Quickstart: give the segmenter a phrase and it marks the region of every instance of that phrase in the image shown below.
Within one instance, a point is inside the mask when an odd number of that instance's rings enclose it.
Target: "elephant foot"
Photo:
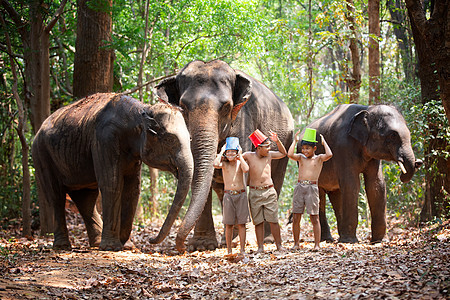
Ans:
[[[72,249],[70,241],[66,240],[62,241],[55,240],[53,243],[53,249],[56,250],[66,250],[71,251]]]
[[[269,244],[271,244],[275,242],[275,241],[272,234],[269,235],[264,238],[264,243]]]
[[[321,236],[321,242],[326,241],[328,243],[333,243],[334,241],[334,240],[330,233],[329,232],[327,233],[322,233]]]
[[[219,247],[216,239],[214,235],[214,237],[205,236],[195,237],[195,236],[190,239],[188,244],[188,248],[190,252],[196,251],[214,250]]]
[[[99,249],[103,251],[121,251],[125,248],[119,240],[115,241],[105,241],[103,239],[99,246]]]
[[[123,246],[123,249],[126,250],[132,250],[136,248],[136,247],[133,242],[132,243],[130,239],[128,240],[127,240]]]
[[[340,237],[338,241],[340,243],[358,243],[358,239],[355,237]]]
[[[372,238],[370,244],[374,244],[381,243],[383,241],[383,237],[381,238]]]
[[[101,243],[101,236],[97,237],[99,238],[89,239],[89,243],[90,247],[99,247]]]
[[[226,246],[226,238],[225,234],[223,234],[221,239],[220,241],[219,248],[225,248]]]

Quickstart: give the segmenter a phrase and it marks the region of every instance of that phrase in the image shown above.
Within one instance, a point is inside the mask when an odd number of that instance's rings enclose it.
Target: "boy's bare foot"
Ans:
[[[298,250],[300,248],[299,245],[295,245],[290,249],[294,250]]]
[[[320,249],[320,246],[316,245],[313,249],[312,251],[316,252],[320,251],[321,247]]]
[[[258,250],[256,252],[257,254],[262,253],[264,253],[264,248],[262,247],[258,247]]]

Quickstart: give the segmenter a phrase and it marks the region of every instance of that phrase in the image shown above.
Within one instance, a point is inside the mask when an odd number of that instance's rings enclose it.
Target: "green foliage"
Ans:
[[[14,218],[20,216],[21,206],[21,193],[22,189],[21,172],[21,159],[20,144],[15,129],[14,119],[15,117],[15,104],[12,98],[6,98],[4,93],[2,93],[4,98],[0,105],[0,135],[2,146],[0,149],[0,184],[2,187],[0,190],[0,219],[7,217]]]
[[[219,58],[261,80],[286,102],[294,118],[297,128],[303,128],[314,119],[323,115],[340,103],[348,103],[348,93],[345,82],[352,67],[348,48],[350,39],[358,35],[361,52],[362,81],[360,103],[366,103],[368,91],[367,66],[367,9],[365,1],[355,1],[352,12],[345,2],[333,0],[312,3],[310,20],[308,2],[260,0],[231,1],[227,0],[214,0],[148,1],[148,29],[145,33],[146,1],[117,0],[112,3],[113,37],[108,47],[115,49],[114,90],[120,92],[136,86],[139,72],[142,66],[144,82],[160,76],[173,73],[193,59],[208,60]],[[439,102],[431,102],[426,107],[419,106],[420,93],[419,82],[405,82],[399,47],[390,22],[383,22],[380,41],[382,61],[382,102],[396,105],[402,112],[411,130],[414,151],[419,158],[424,157],[426,147],[435,139],[449,139],[448,126]],[[12,83],[8,54],[0,47],[0,73],[3,79],[0,85],[0,135],[2,142],[0,153],[0,184],[4,187],[0,191],[0,216],[16,216],[20,214],[22,174],[20,145],[14,127],[17,108],[11,96]],[[53,29],[50,38],[51,112],[73,101],[71,94],[77,19],[76,2],[68,2],[61,18]],[[416,221],[424,195],[425,171],[434,172],[433,165],[419,170],[410,183],[404,184],[399,181],[399,171],[397,165],[386,163],[383,167],[387,184],[388,210],[396,214],[407,215],[412,222]],[[15,60],[19,69],[19,93],[24,100],[27,93],[23,59],[24,49],[19,32],[4,9],[6,27],[0,25],[0,44],[5,45],[5,31],[10,34]],[[161,172],[158,179],[159,199],[159,216],[165,216],[175,193],[176,179],[169,173]],[[280,214],[286,216],[291,206],[293,190],[296,183],[298,169],[295,163],[290,160],[280,198]],[[51,19],[61,1],[45,1],[41,7],[45,24]],[[141,201],[148,207],[150,196],[148,170],[143,168]],[[25,23],[29,20],[29,2],[9,1]],[[367,201],[362,187],[359,204],[361,222],[367,222]],[[98,10],[105,10],[104,0],[91,0],[87,4]],[[430,159],[450,152],[448,148],[429,152]],[[149,88],[144,95],[144,102],[153,102],[152,92]],[[141,57],[145,44],[148,48],[145,65],[141,66]],[[433,136],[427,127],[435,123],[439,130]],[[327,203],[328,218],[334,223],[332,207]],[[214,213],[220,214],[220,205],[214,200]],[[183,215],[189,202],[188,198],[182,210]],[[32,133],[27,133],[28,140],[32,141]],[[37,198],[33,187],[32,200]],[[386,14],[382,19],[390,19]],[[348,20],[353,17],[353,24]]]

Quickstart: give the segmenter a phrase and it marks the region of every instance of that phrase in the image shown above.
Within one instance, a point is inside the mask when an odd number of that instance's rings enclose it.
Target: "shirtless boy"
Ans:
[[[295,147],[298,143],[300,130],[295,134],[294,140],[288,151],[288,157],[298,162],[299,167],[298,176],[298,183],[294,189],[293,204],[293,224],[294,250],[299,248],[300,222],[306,205],[306,210],[310,217],[313,227],[315,245],[314,249],[319,251],[320,247],[321,231],[319,219],[319,201],[318,180],[322,169],[323,163],[332,157],[332,152],[322,135],[320,135],[322,143],[325,149],[325,154],[316,155],[316,131],[313,129],[306,128],[304,138],[301,143],[301,153],[294,153]]]
[[[256,148],[256,152],[247,152],[243,154],[244,159],[246,160],[249,166],[249,202],[251,215],[255,226],[255,230],[258,247],[257,253],[264,253],[264,221],[268,222],[278,250],[283,251],[284,249],[281,242],[280,227],[278,221],[278,199],[276,190],[273,186],[273,182],[271,176],[271,161],[274,159],[280,159],[286,156],[287,152],[284,146],[279,139],[275,132],[270,131],[270,139],[276,143],[279,151],[269,151],[270,144],[270,140],[257,129],[250,137]],[[254,139],[256,134],[260,139]]]
[[[242,150],[239,144],[239,139],[236,137],[228,137],[220,152],[216,157],[214,161],[214,167],[222,170],[224,185],[223,210],[223,222],[225,225],[225,232],[228,254],[232,255],[232,242],[233,226],[237,224],[239,233],[240,245],[240,254],[245,255],[246,231],[245,224],[250,221],[246,189],[244,182],[244,173],[248,173],[249,167],[242,157]]]

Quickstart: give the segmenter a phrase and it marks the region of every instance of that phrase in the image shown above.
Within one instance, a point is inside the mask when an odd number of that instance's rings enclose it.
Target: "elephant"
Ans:
[[[383,176],[381,160],[397,162],[402,170],[400,177],[402,182],[410,181],[417,168],[422,164],[422,160],[416,160],[411,144],[410,132],[402,115],[395,107],[386,105],[373,105],[367,106],[355,104],[344,104],[338,106],[329,113],[309,124],[307,128],[317,129],[317,134],[322,134],[333,152],[333,157],[323,164],[323,168],[318,182],[319,188],[320,208],[319,215],[321,226],[321,240],[333,241],[325,213],[325,194],[329,198],[336,216],[339,236],[339,242],[350,243],[357,243],[356,231],[358,220],[358,197],[360,190],[360,173],[363,174],[366,193],[371,214],[371,243],[381,242],[386,232],[386,184]],[[324,153],[324,147],[319,142],[316,153]],[[299,143],[296,150],[299,151]]]
[[[53,208],[55,223],[53,249],[71,249],[65,217],[65,201],[67,193],[75,203],[85,223],[90,246],[106,250],[118,251],[133,245],[130,239],[132,224],[140,193],[141,166],[143,161],[148,166],[171,172],[178,178],[177,188],[169,214],[158,236],[151,240],[159,243],[161,236],[166,236],[184,202],[191,185],[194,164],[191,151],[189,134],[183,117],[178,108],[164,103],[159,103],[151,106],[125,95],[110,93],[99,93],[87,97],[57,110],[45,120],[35,137],[32,147],[32,151],[41,205],[48,205]],[[96,203],[100,192],[102,201],[102,217],[97,210]]]
[[[212,216],[212,188],[216,193],[221,201],[223,197],[223,181],[220,170],[214,172],[213,161],[228,136],[238,137],[243,151],[250,151],[254,149],[248,137],[254,130],[259,129],[266,134],[271,130],[277,132],[280,140],[283,144],[288,145],[292,142],[294,125],[293,119],[287,106],[277,95],[261,82],[238,70],[234,70],[226,62],[219,60],[214,60],[207,62],[196,60],[185,65],[176,75],[163,80],[156,86],[156,93],[161,100],[178,106],[182,109],[191,137],[191,148],[194,159],[194,172],[191,189],[192,195],[190,205],[178,230],[176,240],[176,249],[181,252],[185,251],[185,239],[195,225],[193,237],[189,240],[190,250],[214,249],[218,246]],[[279,195],[281,190],[288,161],[288,157],[272,162],[272,176],[275,187]],[[270,146],[275,150],[276,144]]]

